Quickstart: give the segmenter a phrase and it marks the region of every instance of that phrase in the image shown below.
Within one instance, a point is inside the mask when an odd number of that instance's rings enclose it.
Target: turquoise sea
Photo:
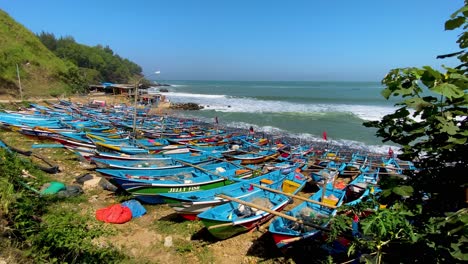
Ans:
[[[256,132],[264,132],[275,137],[288,136],[304,142],[309,141],[323,141],[322,134],[326,132],[328,141],[334,144],[363,148],[377,152],[386,152],[389,146],[382,143],[380,139],[375,136],[375,129],[363,127],[362,123],[371,120],[378,120],[395,110],[395,102],[385,100],[380,93],[383,88],[379,82],[326,82],[304,81],[297,82],[259,81],[163,81],[171,85],[170,87],[161,87],[169,90],[165,95],[172,102],[192,102],[204,106],[204,110],[196,111],[187,111],[177,114],[214,124],[217,115],[220,127],[224,126],[247,129],[252,126]],[[151,88],[150,92],[158,92],[160,88]]]

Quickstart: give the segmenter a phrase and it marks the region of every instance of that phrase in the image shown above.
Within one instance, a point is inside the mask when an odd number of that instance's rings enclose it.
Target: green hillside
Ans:
[[[64,62],[42,44],[35,34],[30,31],[10,17],[6,12],[0,9],[0,96],[10,95],[19,99],[19,90],[16,67],[18,65],[24,98],[35,96],[58,95],[71,90],[71,86],[64,81],[69,74],[77,67],[72,64]]]
[[[112,51],[111,47],[99,45],[92,47],[78,43],[70,36],[57,38],[51,33],[42,32],[37,35],[18,23],[5,12],[0,9],[0,97],[11,97],[20,98],[20,92],[17,74],[17,65],[19,70],[24,99],[36,96],[55,96],[66,94],[83,92],[89,83],[111,82],[116,83],[124,83],[131,82],[141,77],[141,67],[135,63],[121,57]]]

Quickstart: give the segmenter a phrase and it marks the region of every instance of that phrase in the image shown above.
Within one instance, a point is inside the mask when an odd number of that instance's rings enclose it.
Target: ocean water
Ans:
[[[196,111],[186,111],[174,113],[214,124],[216,116],[220,127],[225,126],[246,129],[252,126],[256,132],[264,132],[275,137],[287,136],[305,142],[315,142],[324,141],[322,132],[326,132],[328,142],[337,145],[345,145],[364,149],[375,152],[386,152],[390,146],[383,144],[381,140],[375,136],[375,129],[363,127],[362,123],[366,121],[380,120],[383,116],[395,111],[394,101],[385,100],[380,93],[383,88],[379,82],[283,82],[261,81],[164,81],[172,86],[166,87],[170,92],[164,93],[169,100],[174,103],[191,102],[204,106],[204,110]],[[160,88],[151,88],[150,92],[158,92]]]

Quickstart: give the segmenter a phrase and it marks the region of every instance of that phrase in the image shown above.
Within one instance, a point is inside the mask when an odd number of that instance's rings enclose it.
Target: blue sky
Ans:
[[[369,0],[343,1],[309,0],[305,1],[221,0],[168,0],[164,1],[138,0],[129,1],[109,0],[84,0],[74,1],[52,0],[31,1],[25,0],[1,0],[0,7],[16,20],[35,33],[43,31],[53,33],[57,36],[73,36],[77,42],[89,45],[108,45],[118,54],[133,61],[142,66],[146,75],[160,69],[159,78],[166,80],[328,80],[351,81],[380,81],[390,69],[397,67],[450,64],[450,61],[436,60],[437,55],[456,51],[457,32],[444,31],[444,23],[452,13],[463,5],[463,0]]]

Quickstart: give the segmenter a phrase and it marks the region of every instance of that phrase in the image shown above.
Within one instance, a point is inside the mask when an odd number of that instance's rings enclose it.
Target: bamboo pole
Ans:
[[[218,197],[223,198],[227,200],[233,201],[247,206],[261,210],[280,217],[296,222],[302,224],[309,226],[325,231],[330,231],[330,229],[311,223],[309,223],[295,217],[279,212],[270,209],[253,203],[248,202],[232,197],[223,194],[219,194]]]
[[[233,224],[233,222],[227,222],[229,223],[225,223],[211,226],[206,229],[210,229],[209,230],[221,227],[232,226]]]
[[[318,201],[312,200],[307,198],[292,194],[287,193],[274,189],[260,185],[252,183],[251,185],[258,188],[268,191],[276,193],[282,194],[289,197],[296,198],[296,199],[304,201],[313,203],[324,206],[334,209],[338,207],[335,206],[326,204]]]

